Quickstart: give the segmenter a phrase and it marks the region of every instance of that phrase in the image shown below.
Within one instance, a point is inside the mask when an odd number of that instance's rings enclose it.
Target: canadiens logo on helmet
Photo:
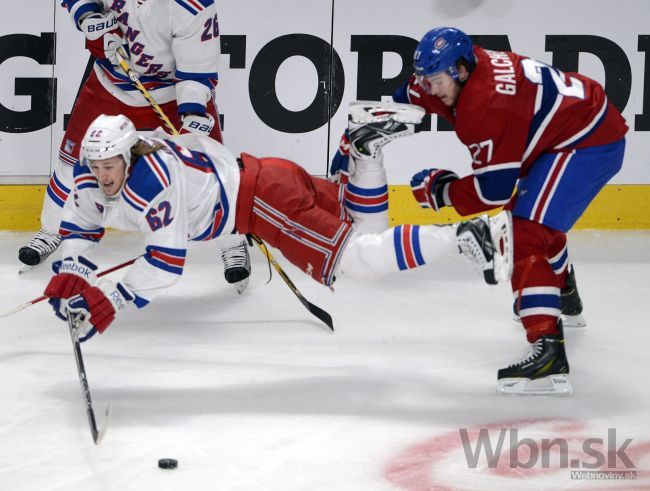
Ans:
[[[443,48],[447,43],[446,39],[443,37],[438,37],[434,42],[434,48],[439,50]]]

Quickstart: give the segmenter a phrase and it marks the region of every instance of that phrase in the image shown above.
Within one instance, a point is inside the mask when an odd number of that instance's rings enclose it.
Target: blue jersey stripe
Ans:
[[[420,226],[412,226],[412,232],[411,234],[413,250],[417,264],[421,266],[425,264],[424,258],[423,258],[420,245],[420,236],[419,238]]]
[[[139,157],[131,167],[131,174],[128,179],[127,184],[129,191],[135,195],[130,197],[131,205],[134,201],[141,209],[145,203],[149,203],[159,194],[164,190],[166,186],[164,186],[155,170],[152,169],[151,164],[147,161],[145,157]],[[170,174],[166,164],[154,154],[154,158],[166,176],[168,181]],[[141,199],[144,203],[140,203],[136,198]],[[122,193],[128,198],[127,193]]]
[[[542,90],[542,98],[539,110],[537,112],[532,119],[528,134],[526,148],[528,148],[531,142],[539,130],[544,120],[552,109],[559,94],[557,87],[550,72],[551,67],[541,67],[540,69],[542,76],[542,84],[538,90]]]
[[[147,246],[146,249],[145,260],[150,264],[155,267],[174,274],[181,275],[183,271],[186,253],[186,249],[180,249],[168,248],[157,246]]]
[[[181,80],[187,80],[202,81],[206,79],[213,80],[218,80],[218,72],[207,72],[203,73],[195,72],[185,72],[180,70],[176,70],[175,75],[176,79]]]
[[[184,103],[178,105],[178,114],[195,113],[204,116],[206,112],[206,107],[199,103]]]
[[[479,186],[482,196],[486,199],[493,202],[501,202],[510,198],[512,194],[515,184],[519,176],[520,171],[520,167],[515,168],[497,169],[482,173],[475,176]]]

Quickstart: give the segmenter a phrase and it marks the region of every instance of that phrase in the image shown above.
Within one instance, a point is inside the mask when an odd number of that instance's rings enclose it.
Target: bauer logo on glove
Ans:
[[[182,125],[180,133],[182,134],[187,133],[194,133],[203,134],[209,136],[215,124],[215,120],[211,115],[206,113],[205,115],[190,114],[182,116]]]

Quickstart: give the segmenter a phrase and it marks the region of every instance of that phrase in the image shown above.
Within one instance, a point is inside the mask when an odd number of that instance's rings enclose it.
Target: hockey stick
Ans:
[[[309,311],[311,313],[324,323],[333,331],[333,323],[331,315],[322,309],[306,300],[270,252],[266,247],[261,239],[255,235],[251,234],[258,247],[267,258],[287,285]],[[129,65],[126,61],[126,55],[120,47],[117,52],[117,58],[120,66],[125,72],[136,87],[142,94],[158,116],[166,125],[173,135],[179,135],[178,131],[148,91],[139,80],[139,76]]]
[[[179,134],[175,127],[147,89],[140,81],[138,73],[133,70],[126,61],[127,55],[121,47],[116,51],[116,56],[119,64],[131,81],[145,98],[156,114],[170,131],[175,135]]]
[[[103,428],[99,431],[97,426],[88,383],[80,345],[78,328],[75,323],[74,317],[68,312],[68,322],[77,368],[84,403],[93,440],[96,445],[100,443],[106,431],[109,412],[110,404],[107,405],[105,415],[105,422]]]
[[[12,315],[46,299],[46,296],[43,295],[23,304],[7,312],[0,314],[0,318],[8,317],[8,316]],[[101,272],[96,275],[98,278],[111,273],[115,271],[123,268],[129,265],[134,263],[140,256],[125,262],[110,268]]]
[[[287,275],[270,252],[267,247],[261,239],[255,235],[250,234],[252,238],[280,276],[300,301],[310,312],[324,323],[333,331],[334,331],[333,323],[331,315],[324,310],[308,301],[300,292]]]

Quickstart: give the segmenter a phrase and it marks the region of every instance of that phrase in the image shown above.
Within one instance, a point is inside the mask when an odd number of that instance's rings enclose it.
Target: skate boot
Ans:
[[[574,268],[572,264],[565,287],[561,289],[560,305],[561,307],[561,317],[563,322],[563,326],[569,328],[579,328],[586,327],[586,319],[582,314],[583,306],[577,288]],[[514,301],[513,308],[514,320],[521,321],[517,307],[517,300]]]
[[[421,107],[409,104],[379,102],[375,101],[355,101],[350,104],[350,119],[348,124],[350,147],[350,154],[356,159],[372,159],[377,157],[381,148],[394,139],[413,134],[419,130],[419,126],[426,112]]]
[[[509,280],[512,274],[513,262],[512,236],[513,232],[511,215],[509,211],[503,211],[493,217],[485,215],[459,224],[456,231],[459,252],[464,255],[483,272],[486,283],[491,284]]]
[[[569,364],[566,356],[562,326],[562,321],[558,319],[558,327],[559,333],[542,336],[531,345],[521,361],[498,371],[498,377],[497,392],[504,394],[533,395],[570,395],[574,392],[568,377],[569,371]]]
[[[20,248],[18,257],[21,262],[29,266],[35,266],[39,264],[56,251],[61,242],[61,236],[55,233],[51,233],[41,229],[25,246]]]
[[[221,250],[221,256],[224,266],[224,277],[228,283],[235,285],[238,293],[241,294],[247,287],[251,270],[251,265],[248,250],[248,245],[244,239],[240,244],[233,247],[227,248]]]

